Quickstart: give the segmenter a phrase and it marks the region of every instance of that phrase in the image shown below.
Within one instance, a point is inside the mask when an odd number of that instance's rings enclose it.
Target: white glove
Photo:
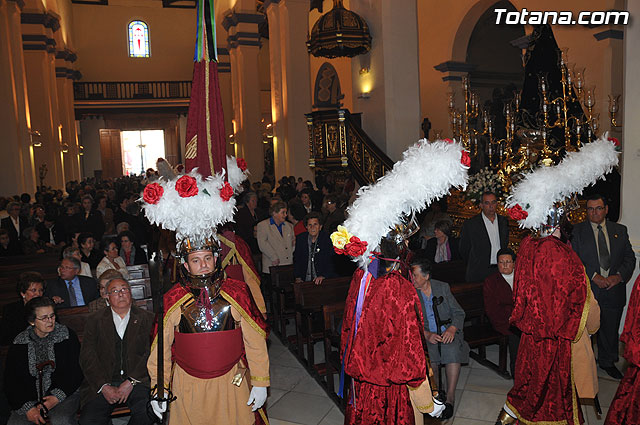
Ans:
[[[252,405],[252,411],[254,412],[263,406],[267,398],[267,387],[253,387],[248,400],[247,405]]]
[[[162,421],[163,415],[166,411],[167,405],[166,401],[164,401],[160,402],[156,400],[152,400],[150,403],[153,411],[156,416]]]
[[[431,417],[437,418],[441,415],[445,408],[445,404],[435,398],[433,400],[434,404],[434,408],[433,411],[428,413]]]

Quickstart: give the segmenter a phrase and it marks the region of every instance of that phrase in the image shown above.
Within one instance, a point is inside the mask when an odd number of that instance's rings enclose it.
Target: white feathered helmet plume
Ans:
[[[195,168],[189,174],[176,174],[171,166],[166,160],[158,161],[161,176],[159,180],[146,186],[142,195],[142,206],[146,216],[151,222],[167,230],[175,231],[179,250],[183,254],[185,250],[190,251],[204,247],[217,248],[216,228],[220,225],[233,220],[236,202],[234,195],[248,175],[245,160],[227,156],[227,166],[229,181],[225,181],[225,171],[203,179]]]
[[[408,217],[422,210],[434,200],[448,194],[451,187],[466,188],[470,157],[460,144],[447,139],[430,143],[425,139],[421,139],[403,153],[403,159],[393,165],[393,169],[372,185],[359,188],[355,202],[347,209],[348,219],[331,236],[335,251],[340,254],[351,255],[362,267],[366,267],[370,254],[376,250],[383,237]]]
[[[569,152],[558,165],[549,167],[543,166],[526,174],[520,182],[513,186],[511,195],[507,199],[508,212],[511,218],[518,222],[520,227],[540,231],[545,235],[551,233],[557,226],[562,215],[572,208],[572,204],[576,194],[581,194],[583,189],[601,179],[618,164],[619,145],[617,139],[609,138],[606,132],[601,138],[585,145],[577,152]]]

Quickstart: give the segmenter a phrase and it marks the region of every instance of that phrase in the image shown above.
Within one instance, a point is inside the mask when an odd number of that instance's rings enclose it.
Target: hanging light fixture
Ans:
[[[371,37],[368,26],[365,20],[355,13],[344,8],[343,4],[343,0],[333,0],[333,8],[327,13],[322,15],[314,25],[308,38],[307,45],[309,53],[317,57],[325,57],[329,58],[344,57],[352,57],[366,53],[371,49]]]

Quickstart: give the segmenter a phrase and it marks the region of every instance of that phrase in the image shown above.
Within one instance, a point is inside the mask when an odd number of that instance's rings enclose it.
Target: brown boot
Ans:
[[[502,425],[515,424],[516,422],[516,418],[514,418],[507,413],[504,409],[501,409],[500,413],[495,424],[496,425]]]

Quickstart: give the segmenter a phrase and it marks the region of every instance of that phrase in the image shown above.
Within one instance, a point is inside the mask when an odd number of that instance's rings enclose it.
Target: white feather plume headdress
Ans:
[[[355,201],[347,210],[348,218],[331,237],[336,250],[344,249],[355,236],[356,243],[366,242],[366,249],[356,257],[361,266],[366,266],[370,252],[375,251],[383,237],[396,225],[400,223],[403,217],[422,210],[434,200],[447,194],[452,186],[466,188],[469,157],[460,144],[449,141],[438,141],[431,143],[422,138],[403,153],[403,159],[396,163],[391,171],[371,185],[360,188]]]
[[[556,203],[561,202],[576,193],[581,194],[583,189],[601,179],[618,164],[618,158],[617,145],[605,134],[596,141],[585,144],[578,152],[569,152],[557,166],[541,167],[525,175],[523,179],[512,188],[512,193],[507,199],[507,205],[511,217],[517,220],[521,228],[540,229],[546,222],[548,217],[554,209]]]
[[[241,184],[247,177],[246,163],[243,159],[227,156],[227,172],[229,182],[225,181],[225,171],[203,178],[196,169],[185,175],[168,174],[145,187],[141,201],[145,214],[151,223],[156,224],[165,229],[175,231],[178,243],[188,238],[192,243],[199,244],[205,241],[216,237],[216,229],[220,225],[233,220],[236,205],[235,192],[241,188]]]

